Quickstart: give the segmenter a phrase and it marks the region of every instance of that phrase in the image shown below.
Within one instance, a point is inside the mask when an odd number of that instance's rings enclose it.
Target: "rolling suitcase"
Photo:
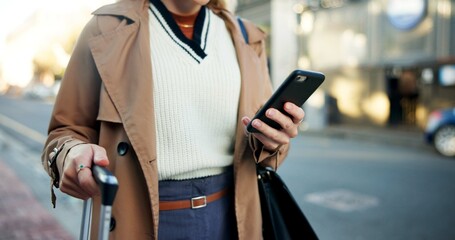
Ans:
[[[117,179],[110,171],[105,168],[95,165],[94,165],[92,169],[94,177],[100,189],[101,197],[101,201],[100,218],[98,238],[100,240],[107,240],[109,236],[110,223],[111,219],[112,207],[118,187],[118,183]],[[90,239],[91,213],[92,203],[92,199],[84,200],[82,220],[81,225],[80,240],[86,240]]]

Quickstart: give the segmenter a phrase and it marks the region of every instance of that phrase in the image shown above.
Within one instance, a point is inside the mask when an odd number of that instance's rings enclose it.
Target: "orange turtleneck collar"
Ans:
[[[199,13],[197,11],[197,13],[190,15],[184,16],[171,13],[178,26],[182,32],[188,39],[192,40],[193,38],[194,27],[195,21]]]

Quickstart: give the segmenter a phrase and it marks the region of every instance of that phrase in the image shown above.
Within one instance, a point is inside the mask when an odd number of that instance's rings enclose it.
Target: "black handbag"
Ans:
[[[270,239],[275,240],[299,239],[300,240],[317,240],[318,238],[310,224],[289,190],[283,181],[274,170],[257,165],[258,184],[260,197],[263,226],[263,238],[266,240]]]

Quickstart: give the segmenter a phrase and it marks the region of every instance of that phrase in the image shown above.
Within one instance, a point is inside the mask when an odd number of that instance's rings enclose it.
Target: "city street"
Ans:
[[[362,129],[361,133],[353,128],[343,134],[331,134],[326,131],[316,132],[302,132],[298,138],[294,139],[288,158],[278,171],[294,195],[320,239],[337,240],[387,240],[427,239],[448,240],[455,239],[455,207],[453,203],[455,199],[455,160],[439,156],[429,147],[417,144],[422,138],[420,134],[409,135],[413,144],[396,144],[391,140],[405,136],[397,130],[381,134],[389,137],[390,141],[377,139],[375,133]],[[57,209],[51,209],[49,179],[41,166],[40,155],[46,135],[47,125],[53,104],[36,101],[10,98],[0,95],[0,239],[24,239],[25,233],[30,229],[47,231],[40,239],[78,239],[82,201],[58,194]],[[9,207],[21,208],[20,201],[13,204],[9,196],[13,192],[20,196],[27,195],[27,212],[17,213],[4,208]],[[11,215],[5,215],[5,211],[28,224],[6,225]],[[30,224],[44,225],[44,220],[48,224],[44,227],[34,227]],[[8,233],[12,228],[17,234]]]

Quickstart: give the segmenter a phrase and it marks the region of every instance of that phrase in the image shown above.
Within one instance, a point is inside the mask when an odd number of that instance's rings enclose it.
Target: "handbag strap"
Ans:
[[[241,18],[239,17],[237,17],[237,20],[239,24],[242,34],[246,43],[249,44],[249,40],[247,30],[246,32],[246,28]]]

